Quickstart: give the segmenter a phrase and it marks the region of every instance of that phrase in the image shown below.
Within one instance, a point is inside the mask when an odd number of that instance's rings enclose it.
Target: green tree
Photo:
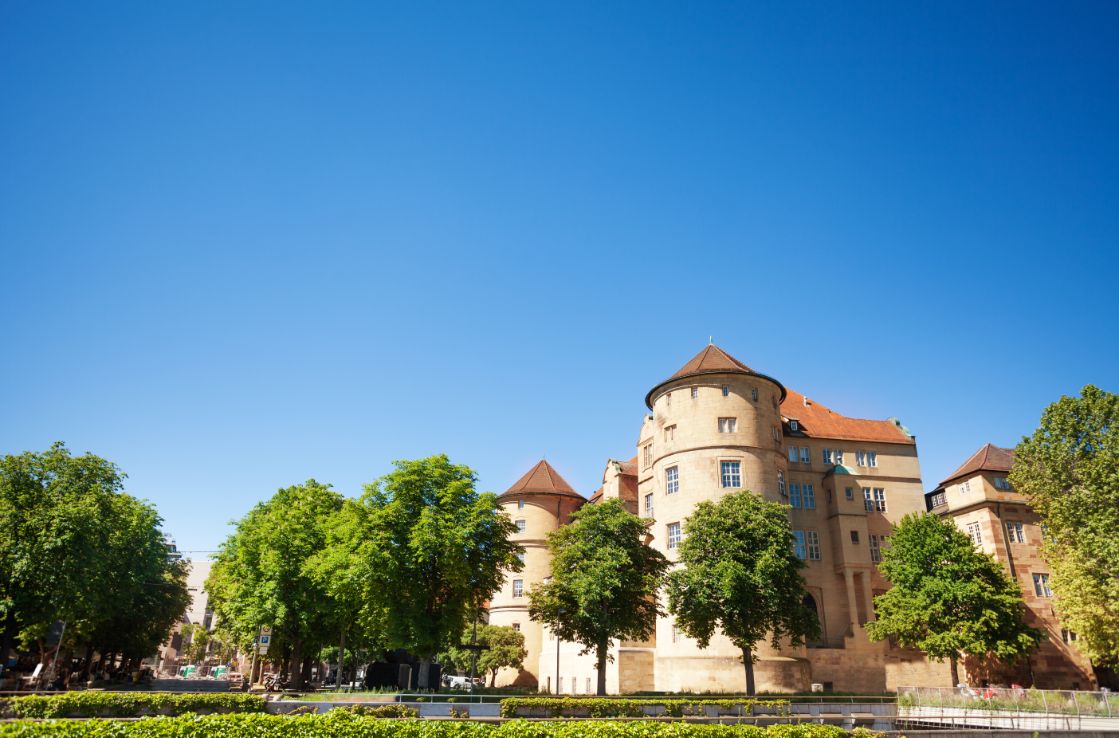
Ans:
[[[505,668],[521,669],[527,654],[524,635],[512,627],[486,624],[478,626],[477,637],[478,644],[486,647],[478,652],[476,665],[480,674],[490,673],[490,687],[494,687],[499,670]],[[473,637],[473,629],[469,627],[464,631],[462,644],[450,648],[447,653],[451,665],[465,671],[470,668],[472,652],[464,646],[470,644]]]
[[[460,635],[470,613],[503,584],[507,571],[520,571],[521,565],[516,555],[522,549],[509,539],[515,528],[492,493],[477,493],[475,473],[467,466],[452,464],[445,454],[424,459],[394,462],[395,470],[365,488],[362,503],[366,509],[364,542],[361,549],[366,560],[368,607],[375,608],[389,646],[409,649],[420,661],[418,680],[421,687],[430,687],[429,675],[431,659]]]
[[[890,590],[874,598],[876,619],[865,626],[871,640],[895,639],[902,646],[919,649],[938,661],[949,659],[953,684],[959,684],[958,660],[961,653],[983,658],[993,656],[1010,663],[1027,655],[1040,641],[1041,633],[1023,622],[1025,608],[1020,588],[992,557],[976,549],[969,538],[952,522],[933,514],[916,513],[905,516],[894,528],[889,547],[883,549],[879,569],[892,585]]]
[[[1063,397],[1045,409],[1039,427],[1017,446],[1015,465],[1009,476],[1014,488],[1028,497],[1046,530],[1042,552],[1050,567],[1056,608],[1064,625],[1079,635],[1077,646],[1098,665],[1119,666],[1119,534],[1119,419],[1119,396],[1089,385],[1082,389],[1080,397]]]
[[[187,605],[184,564],[169,557],[160,529],[161,521],[153,506],[121,492],[125,476],[113,463],[89,453],[76,457],[60,442],[45,451],[0,457],[0,658],[5,658],[13,641],[27,647],[41,638],[53,621],[66,621],[65,650],[84,643],[87,647],[87,665],[94,647],[137,658],[152,652],[166,636]]]
[[[786,637],[794,647],[818,635],[819,627],[815,611],[804,603],[805,591],[800,569],[805,565],[796,557],[786,506],[764,501],[749,490],[724,495],[718,502],[701,502],[684,522],[684,537],[679,548],[680,567],[669,575],[667,590],[669,607],[681,629],[705,649],[718,627],[741,651],[745,671],[747,695],[755,694],[755,645],[769,634],[774,648]]]
[[[185,643],[183,653],[189,663],[200,664],[206,659],[212,634],[201,624],[193,624],[187,623],[182,628],[182,636]]]
[[[530,590],[529,616],[549,626],[560,639],[577,642],[585,647],[584,653],[595,653],[597,666],[597,695],[606,694],[606,666],[610,641],[617,639],[645,640],[654,632],[659,609],[655,598],[669,563],[660,552],[646,545],[647,523],[626,510],[620,500],[613,499],[586,505],[573,514],[571,523],[548,534],[548,544],[552,559],[552,578]]]
[[[296,689],[301,688],[313,654],[332,640],[335,605],[320,578],[316,577],[310,561],[327,543],[327,523],[343,504],[343,498],[328,486],[312,479],[302,484],[281,489],[268,501],[257,505],[237,523],[235,532],[221,545],[205,585],[213,610],[226,631],[233,635],[238,645],[248,648],[262,625],[272,626],[272,642],[269,655],[284,655],[291,684]]]

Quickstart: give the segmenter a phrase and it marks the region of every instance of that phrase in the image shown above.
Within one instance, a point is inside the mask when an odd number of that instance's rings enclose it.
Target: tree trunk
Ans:
[[[742,659],[745,667],[746,685],[746,696],[754,696],[756,693],[756,689],[754,669],[754,664],[752,654],[752,649],[748,648],[742,648]]]
[[[431,659],[428,655],[419,659],[418,670],[416,683],[417,689],[424,690],[429,689],[429,684]]]
[[[596,695],[601,696],[606,696],[606,666],[608,651],[608,642],[599,643],[597,650],[597,678]],[[557,695],[561,693],[557,687]]]
[[[491,670],[491,674],[490,689],[495,688],[496,683],[496,679],[499,670],[495,668]]]
[[[306,656],[303,660],[300,671],[301,675],[301,683],[305,685],[310,683],[314,667],[318,661],[318,657]]]
[[[94,645],[92,643],[87,644],[82,671],[82,679],[87,680],[90,675],[94,650]]]
[[[288,665],[289,683],[290,687],[295,690],[301,690],[303,687],[303,676],[302,667],[303,663],[302,642],[299,640],[294,640],[292,647],[292,653],[290,661]]]
[[[338,670],[335,679],[335,685],[336,689],[341,690],[344,671],[345,657],[346,629],[342,628],[340,636],[338,664]]]
[[[950,663],[952,686],[956,687],[960,682],[958,665],[958,661],[956,655],[952,655],[950,658]]]

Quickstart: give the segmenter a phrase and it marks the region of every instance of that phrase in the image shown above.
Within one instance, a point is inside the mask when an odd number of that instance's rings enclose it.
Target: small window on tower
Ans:
[[[859,544],[859,535],[858,531],[852,530],[850,533],[850,537],[851,543],[855,544]]]
[[[518,509],[524,509],[525,507],[525,500],[521,499],[519,500],[518,501]]]
[[[737,429],[737,422],[736,418],[730,417],[722,417],[718,419],[718,428],[720,433],[734,433]]]
[[[725,397],[729,396],[729,386],[727,385],[723,385],[722,388],[722,395]]]
[[[758,391],[756,388],[752,388],[751,392],[751,396],[752,400],[756,402],[758,399]]]
[[[524,533],[526,530],[526,521],[523,519],[519,519],[514,522],[519,533]]]
[[[694,386],[692,387],[691,388],[691,398],[693,399],[697,399],[698,397],[698,387]]]
[[[513,624],[512,622],[512,627],[515,632],[520,632],[521,628],[520,623],[518,622],[514,622]]]

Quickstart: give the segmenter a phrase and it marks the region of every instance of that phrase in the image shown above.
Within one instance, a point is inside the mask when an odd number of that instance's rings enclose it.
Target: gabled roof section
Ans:
[[[954,472],[939,485],[943,486],[957,479],[982,471],[991,471],[1010,472],[1014,462],[1014,450],[1000,447],[987,443],[977,451]]]
[[[503,497],[511,495],[532,494],[558,495],[577,498],[581,500],[585,499],[573,489],[546,460],[541,460],[499,497]]]
[[[744,374],[757,376],[772,382],[780,388],[782,399],[785,395],[785,388],[776,380],[768,376],[755,371],[713,343],[708,345],[669,378],[657,384],[646,396],[646,405],[651,409],[654,394],[665,385],[680,379],[696,376],[712,374]]]
[[[787,390],[787,395],[781,404],[781,414],[788,419],[795,419],[798,424],[798,433],[806,437],[905,444],[915,444],[915,439],[895,420],[876,420],[851,418],[838,413],[793,390]]]

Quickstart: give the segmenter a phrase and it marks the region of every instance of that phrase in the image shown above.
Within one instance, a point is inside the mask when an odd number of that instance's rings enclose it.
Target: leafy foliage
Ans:
[[[684,522],[684,538],[679,548],[680,567],[669,575],[667,588],[669,607],[681,629],[704,649],[718,628],[743,652],[748,694],[755,693],[753,673],[754,646],[768,635],[775,648],[784,637],[794,646],[818,634],[817,614],[804,603],[804,581],[800,574],[803,563],[795,556],[792,533],[785,506],[764,501],[749,490],[724,495],[718,502],[701,502]]]
[[[494,494],[479,494],[475,488],[476,476],[469,467],[452,464],[444,454],[419,460],[394,462],[395,470],[366,487],[362,500],[364,519],[361,538],[353,548],[365,559],[365,595],[368,606],[377,610],[388,646],[405,648],[421,658],[421,687],[431,658],[459,637],[470,614],[477,611],[493,591],[500,588],[508,571],[520,571],[521,565],[516,555],[521,549],[509,539],[516,527],[501,510]]]
[[[129,722],[97,720],[30,722],[12,722],[0,725],[0,738],[200,738],[237,738],[248,735],[261,738],[842,738],[847,734],[840,727],[820,724],[776,725],[765,728],[742,724],[700,724],[681,722],[634,721],[621,722],[599,721],[591,723],[580,721],[541,722],[514,720],[498,723],[462,721],[388,720],[359,716],[342,710],[333,710],[327,713],[293,716],[241,714],[152,718]]]
[[[693,699],[651,699],[584,697],[529,697],[503,699],[500,704],[501,717],[509,718],[535,716],[560,717],[576,715],[598,718],[617,717],[641,717],[656,713],[655,708],[661,708],[661,714],[671,717],[679,717],[705,714],[706,708],[713,707],[724,713],[739,714],[751,714],[755,707],[768,711],[772,710],[780,714],[786,714],[789,704],[787,700]]]
[[[610,641],[614,639],[645,640],[653,633],[659,610],[655,597],[669,563],[662,554],[644,543],[648,528],[645,522],[625,510],[620,500],[613,499],[583,507],[572,515],[572,523],[549,533],[548,543],[552,558],[552,578],[530,590],[529,616],[549,626],[561,639],[581,643],[587,652],[596,653],[599,695],[605,694],[605,668]]]
[[[10,717],[39,719],[77,717],[135,717],[144,715],[198,713],[262,712],[265,708],[265,699],[256,695],[227,693],[223,694],[154,692],[85,692],[78,691],[49,695],[27,695],[0,700],[0,714]]]
[[[301,684],[300,659],[324,645],[334,611],[329,593],[307,564],[326,545],[327,523],[342,506],[342,497],[331,488],[312,479],[303,484],[280,489],[270,500],[257,505],[237,523],[236,531],[221,545],[205,585],[212,607],[223,627],[239,645],[248,649],[261,626],[272,626],[272,647],[281,652],[290,648],[293,663],[292,686],[298,688]]]
[[[1039,642],[1042,633],[1024,624],[1025,608],[1020,589],[998,562],[975,548],[970,539],[952,522],[935,515],[915,513],[904,517],[894,528],[890,547],[884,549],[880,570],[893,586],[889,591],[874,598],[876,620],[866,624],[867,633],[872,640],[894,639],[903,646],[919,649],[935,660],[951,659],[955,683],[959,681],[956,663],[960,652],[979,657],[993,656],[1010,663],[1028,654]]]
[[[1015,489],[1026,495],[1048,531],[1042,551],[1051,568],[1051,583],[1062,624],[1079,635],[1077,646],[1097,664],[1119,665],[1119,535],[1119,411],[1119,396],[1089,385],[1082,389],[1080,398],[1064,397],[1046,408],[1036,431],[1017,446],[1015,465],[1009,477]]]
[[[495,684],[498,671],[502,668],[520,669],[527,655],[524,635],[511,627],[486,624],[478,627],[477,635],[478,643],[488,647],[479,651],[476,664],[480,674],[490,673],[492,688]],[[447,654],[453,664],[461,670],[469,669],[471,661],[471,651],[461,646],[457,646],[448,650]],[[462,637],[463,644],[469,644],[473,634],[471,627],[467,627]]]
[[[88,644],[100,649],[138,657],[150,653],[163,641],[190,601],[186,588],[186,563],[169,558],[160,528],[161,520],[153,506],[121,492],[125,476],[113,463],[91,454],[75,457],[59,442],[46,451],[0,458],[0,651],[14,640],[27,647],[43,636],[54,620],[66,622],[66,647]]]

